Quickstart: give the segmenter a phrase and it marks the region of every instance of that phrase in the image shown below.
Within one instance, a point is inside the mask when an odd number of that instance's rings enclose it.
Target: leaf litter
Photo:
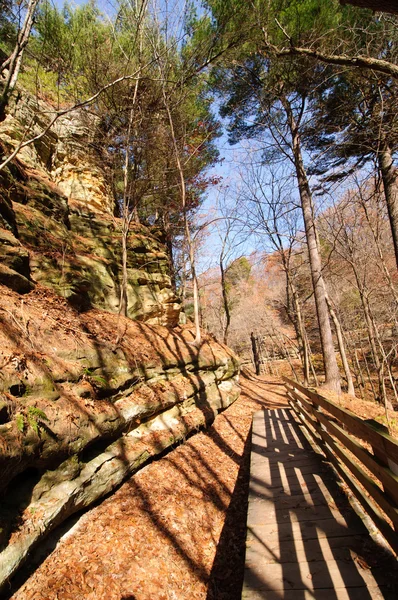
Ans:
[[[240,399],[218,416],[210,428],[191,437],[183,444],[130,477],[114,494],[80,518],[77,527],[60,541],[55,549],[13,596],[12,600],[76,600],[80,599],[107,600],[240,600],[243,577],[249,468],[249,437],[253,411],[287,405],[283,385],[273,377],[258,378],[248,374],[242,378],[242,394]]]

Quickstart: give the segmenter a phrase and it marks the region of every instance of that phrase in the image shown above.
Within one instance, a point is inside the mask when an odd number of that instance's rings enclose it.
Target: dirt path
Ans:
[[[237,402],[217,417],[211,429],[190,438],[187,442],[130,478],[117,492],[81,518],[76,529],[59,543],[57,547],[12,598],[16,600],[90,599],[101,600],[189,600],[200,599],[235,600],[240,598],[243,570],[249,464],[248,439],[253,411],[266,407],[274,408],[286,405],[283,386],[276,378],[242,378],[243,394]]]

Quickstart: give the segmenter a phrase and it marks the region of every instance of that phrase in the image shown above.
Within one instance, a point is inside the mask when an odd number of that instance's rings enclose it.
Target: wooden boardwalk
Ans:
[[[359,600],[379,599],[398,600],[398,579],[396,563],[369,535],[361,520],[351,508],[336,483],[333,473],[307,443],[288,409],[278,409],[255,413],[253,420],[251,471],[247,532],[245,573],[242,598],[246,600],[338,600],[342,599]]]

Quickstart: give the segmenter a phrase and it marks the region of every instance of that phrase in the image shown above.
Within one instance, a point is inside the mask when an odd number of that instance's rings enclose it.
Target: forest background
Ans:
[[[110,4],[55,5],[49,2],[1,0],[0,35],[2,88],[0,122],[14,109],[20,88],[51,108],[51,127],[59,116],[78,109],[95,123],[95,136],[90,148],[105,169],[115,200],[115,213],[123,219],[123,250],[127,248],[130,224],[135,221],[163,231],[174,285],[196,327],[196,343],[200,343],[200,326],[233,347],[245,361],[255,357],[256,368],[273,374],[281,363],[290,365],[296,377],[308,384],[324,383],[331,389],[398,405],[397,344],[398,185],[396,168],[397,130],[397,16],[324,0],[278,0],[243,2],[236,0],[210,0],[206,2],[126,1]],[[15,149],[3,143],[0,170],[6,168],[25,144],[39,144],[45,132],[38,130],[33,118]],[[127,295],[122,293],[121,312],[127,313]],[[126,288],[126,268],[122,290]]]

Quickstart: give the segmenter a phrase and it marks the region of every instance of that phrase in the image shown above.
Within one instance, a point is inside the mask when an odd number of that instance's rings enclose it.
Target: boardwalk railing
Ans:
[[[394,551],[398,555],[398,440],[388,435],[384,426],[372,420],[364,420],[318,393],[308,389],[296,382],[284,377],[290,404],[300,423],[302,430],[322,451],[351,490]]]

